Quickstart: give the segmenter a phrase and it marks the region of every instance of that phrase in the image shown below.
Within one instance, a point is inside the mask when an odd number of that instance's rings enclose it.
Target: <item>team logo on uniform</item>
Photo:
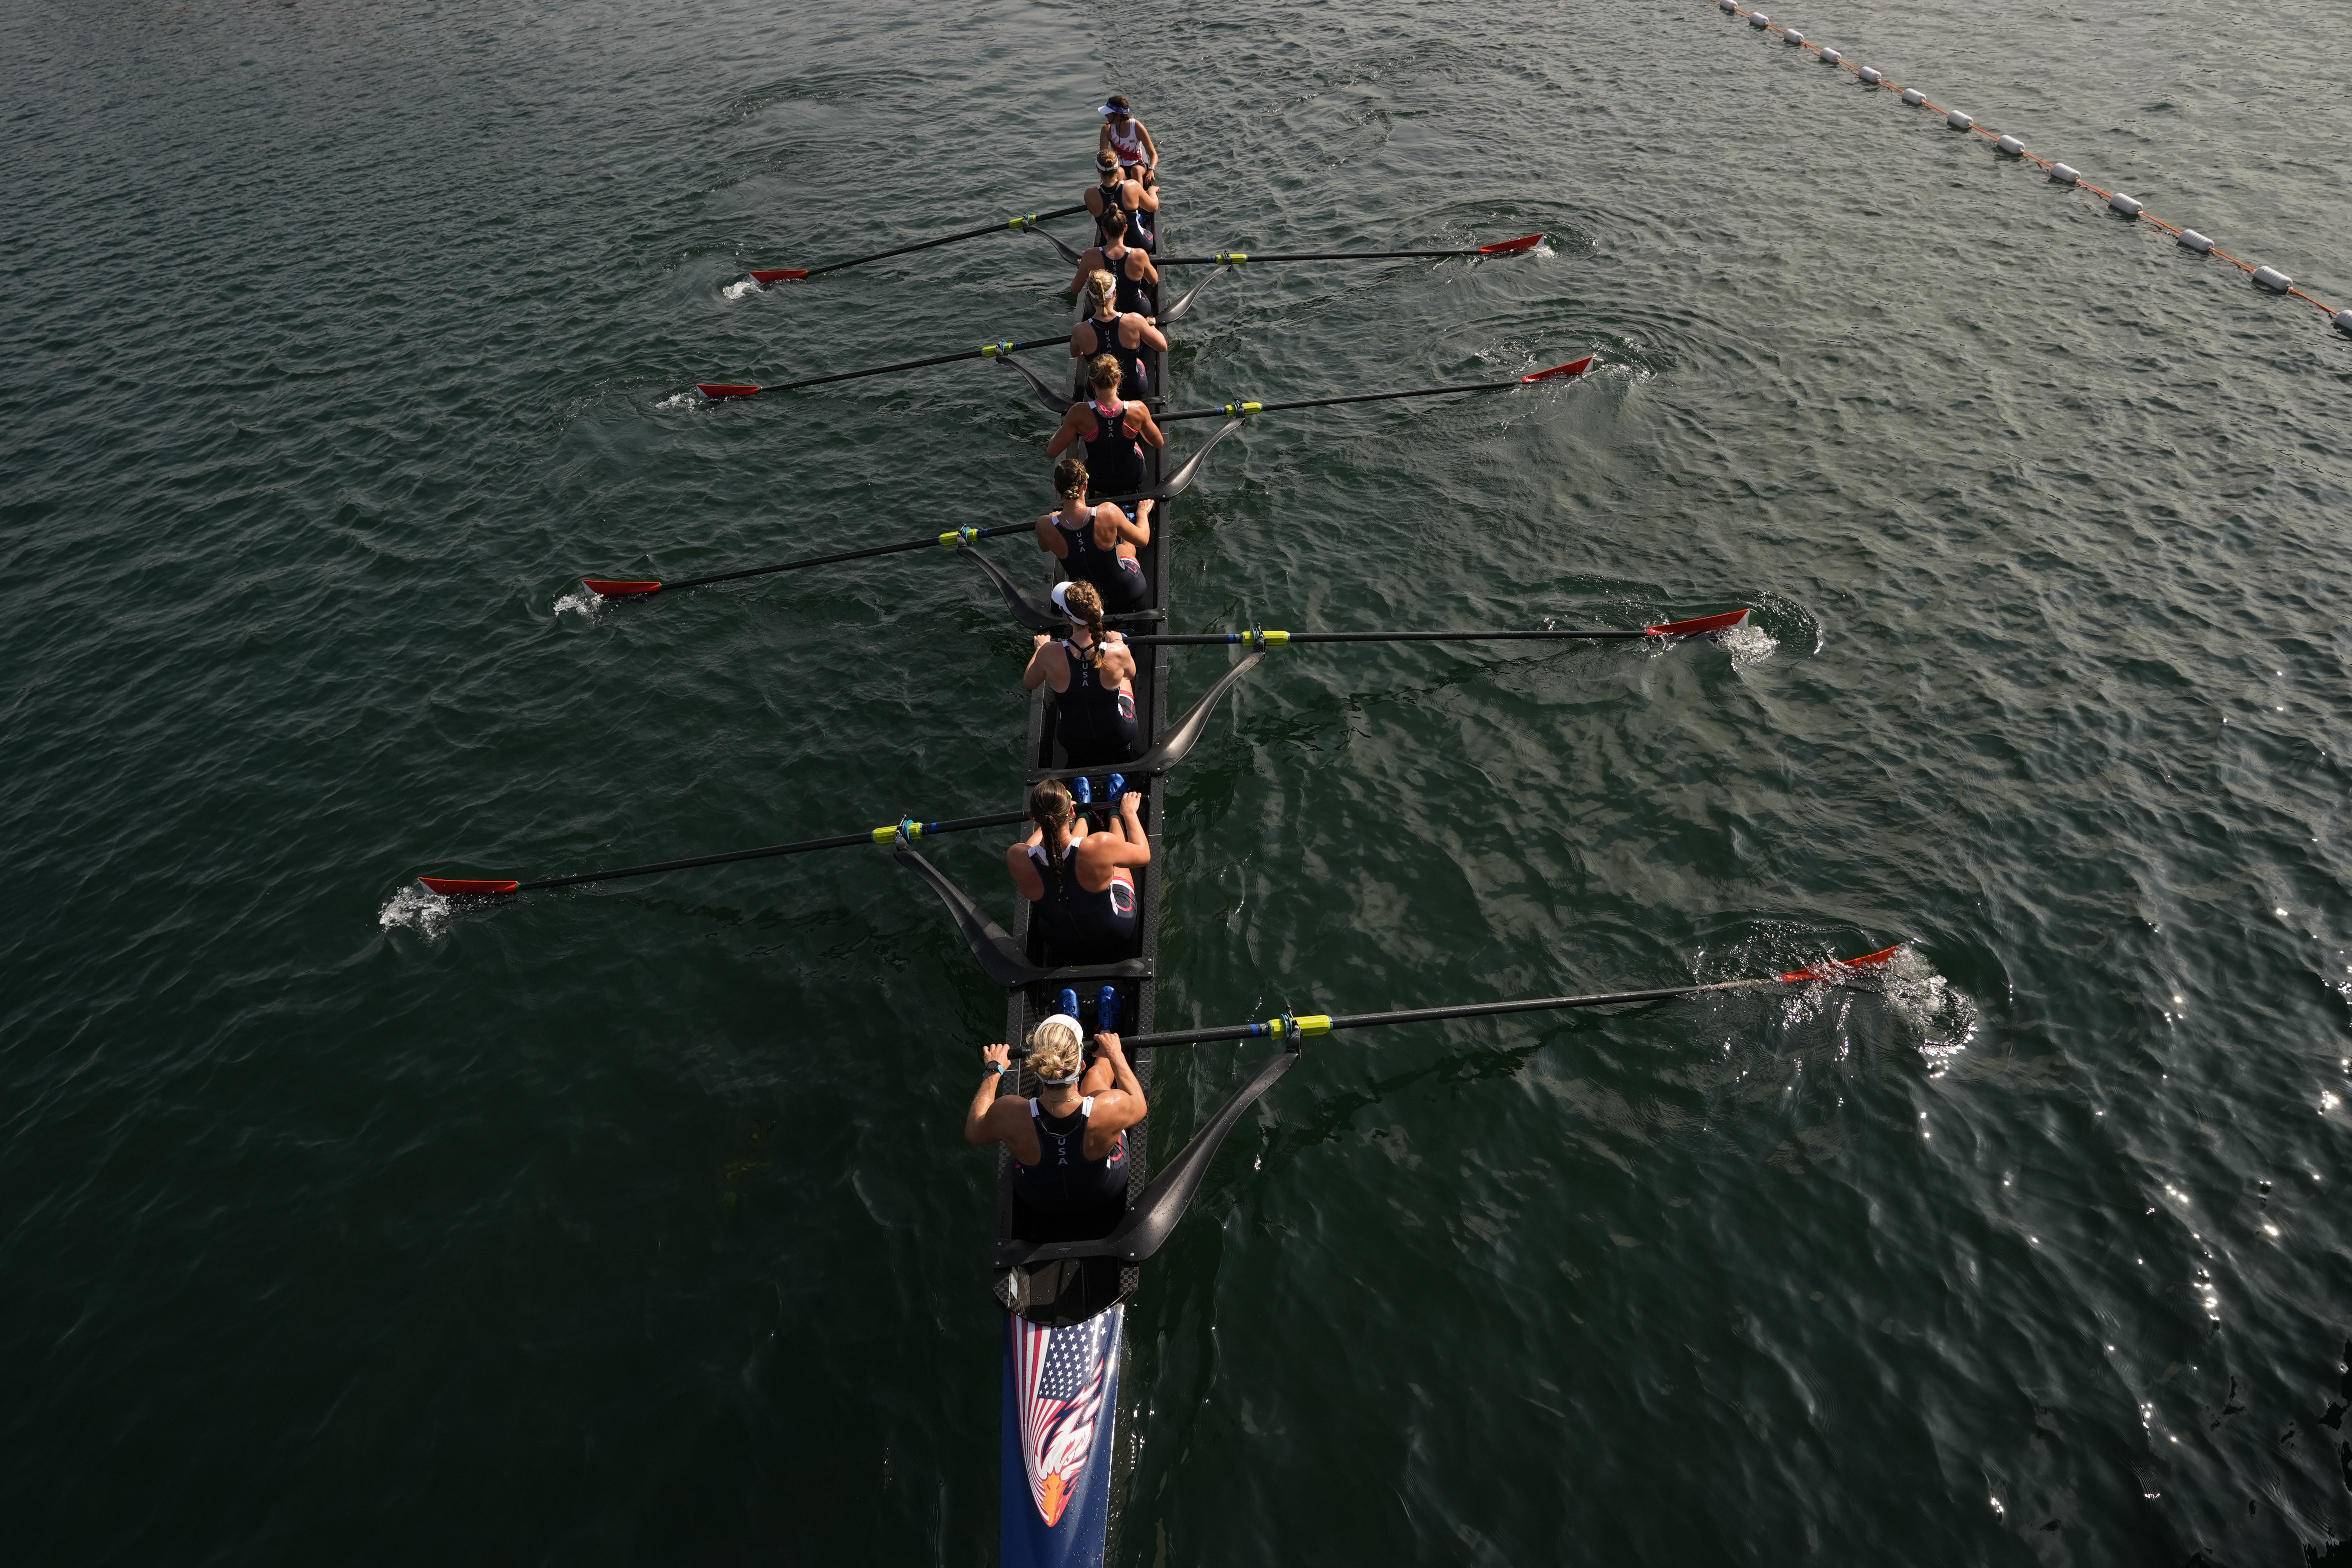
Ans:
[[[1020,1400],[1020,1427],[1025,1470],[1034,1503],[1048,1528],[1057,1524],[1082,1483],[1103,1418],[1108,1370],[1123,1310],[1116,1307],[1082,1323],[1058,1328],[1040,1327],[1016,1316],[1009,1320],[1015,1337],[1015,1379]]]

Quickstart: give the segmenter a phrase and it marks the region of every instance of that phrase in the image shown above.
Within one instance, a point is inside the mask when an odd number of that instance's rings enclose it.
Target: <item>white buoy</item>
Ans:
[[[1750,26],[1755,28],[1761,29],[1768,27],[1769,24],[1769,18],[1766,14],[1751,12],[1748,16]]]
[[[1864,67],[1857,70],[1857,79],[1865,85],[1879,86],[1884,81],[1881,73],[1874,68]]]
[[[1970,130],[1973,126],[1972,117],[1961,111],[1950,110],[1946,115],[1947,124],[1953,129],[1964,131]]]
[[[2332,319],[2334,325],[2339,330],[2352,334],[2352,310],[2338,311]]]
[[[2049,172],[2050,178],[2056,183],[2066,184],[2074,184],[2080,179],[2079,172],[2071,166],[2063,163],[2053,164]]]
[[[2125,216],[2136,218],[2143,209],[2141,202],[2126,195],[2118,193],[2110,196],[2108,204],[2111,209]]]
[[[1804,39],[1804,35],[1800,31],[1792,29],[1784,30],[1783,36],[1784,43],[1792,46],[1802,46]]]
[[[1839,52],[1832,48],[1823,47],[1819,51],[1819,58],[1822,64],[1833,66],[1839,64],[1842,58]]]
[[[1718,9],[1725,14],[1731,14],[1737,11],[1738,6],[1737,0],[1718,0]]]
[[[2213,248],[2214,242],[2200,233],[2192,229],[2184,229],[2179,234],[2177,242],[2180,246],[2200,254],[2210,254]]]
[[[2256,268],[2252,275],[2252,280],[2257,284],[2278,292],[2285,292],[2294,286],[2291,278],[2270,267],[2264,266]]]
[[[2024,153],[2024,147],[2020,140],[2011,135],[2003,135],[1995,142],[1995,148],[1998,153],[2014,157],[2021,157]]]
[[[1901,101],[1907,105],[1917,106],[1924,104],[1926,100],[1924,93],[1915,89],[1905,89],[1901,94]]]

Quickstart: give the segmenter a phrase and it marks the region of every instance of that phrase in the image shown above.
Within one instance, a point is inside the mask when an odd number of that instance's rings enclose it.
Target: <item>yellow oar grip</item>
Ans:
[[[873,843],[885,846],[894,843],[902,833],[910,839],[919,839],[923,837],[922,825],[910,820],[871,829],[870,838]]]
[[[1297,1016],[1295,1020],[1299,1037],[1303,1037],[1330,1033],[1331,1019],[1329,1016],[1321,1015]],[[1285,1021],[1279,1017],[1269,1021],[1269,1032],[1278,1038],[1285,1035]]]
[[[1247,263],[1248,257],[1246,252],[1216,252],[1215,260],[1223,265],[1239,265]]]

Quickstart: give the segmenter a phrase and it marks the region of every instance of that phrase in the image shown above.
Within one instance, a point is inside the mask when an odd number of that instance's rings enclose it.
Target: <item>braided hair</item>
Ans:
[[[1066,906],[1070,900],[1070,889],[1064,870],[1065,852],[1070,840],[1069,830],[1075,805],[1067,787],[1060,780],[1046,780],[1035,784],[1029,795],[1028,816],[1042,830],[1046,855],[1045,868],[1055,900]]]
[[[1086,665],[1097,667],[1106,648],[1105,609],[1099,592],[1093,584],[1074,580],[1063,591],[1064,606],[1085,626],[1090,639],[1090,648],[1077,656]]]

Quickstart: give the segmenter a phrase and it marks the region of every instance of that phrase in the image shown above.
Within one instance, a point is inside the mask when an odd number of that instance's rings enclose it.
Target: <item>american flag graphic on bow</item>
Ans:
[[[1083,1479],[1102,1420],[1109,1354],[1118,1342],[1124,1307],[1115,1307],[1083,1322],[1061,1328],[1043,1328],[1015,1315],[1009,1319],[1015,1340],[1015,1372],[1024,1464],[1033,1499],[1048,1528],[1057,1523]]]

